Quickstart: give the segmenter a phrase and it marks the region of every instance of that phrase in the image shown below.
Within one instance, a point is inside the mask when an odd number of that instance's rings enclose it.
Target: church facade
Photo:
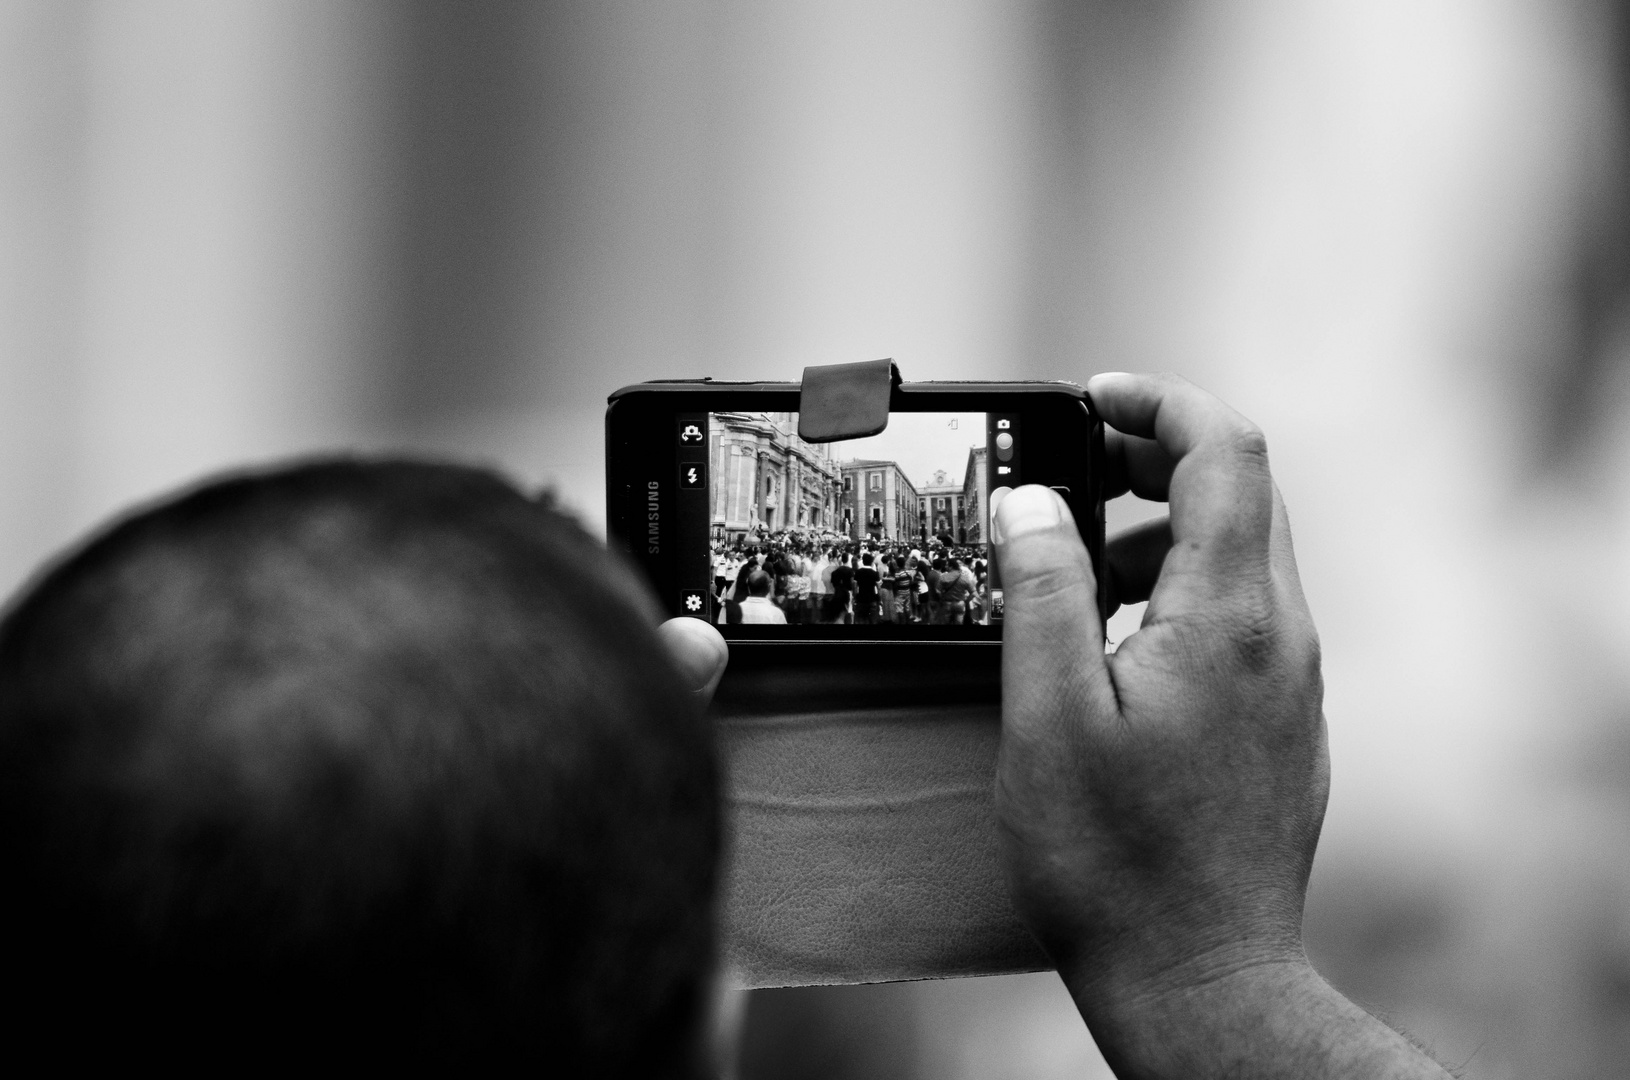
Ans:
[[[828,445],[808,443],[797,435],[795,414],[786,413],[723,412],[711,414],[709,426],[711,481],[711,525],[714,538],[739,539],[755,531],[761,534],[789,531],[821,533],[841,531],[836,517],[841,477]]]

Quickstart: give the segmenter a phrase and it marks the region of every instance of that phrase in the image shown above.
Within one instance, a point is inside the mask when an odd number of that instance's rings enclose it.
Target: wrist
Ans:
[[[1230,1009],[1266,1005],[1290,987],[1307,986],[1310,977],[1323,983],[1296,942],[1282,947],[1216,948],[1190,955],[1179,962],[1155,961],[1146,954],[1115,957],[1101,952],[1085,963],[1060,963],[1059,972],[1095,1037],[1129,1045],[1169,1039],[1172,1024],[1193,1032],[1218,1020],[1217,1002],[1229,1002]]]
[[[1213,985],[1254,984],[1265,974],[1295,972],[1309,966],[1302,943],[1300,895],[1258,894],[1232,897],[1209,896],[1205,902],[1162,903],[1160,898],[1145,897],[1137,919],[1115,918],[1116,912],[1130,907],[1124,897],[1108,910],[1091,910],[1091,919],[1034,919],[1031,924],[1081,1007],[1111,1018],[1134,1002],[1164,1008]]]
[[[1257,961],[1241,967],[1219,962],[1206,974],[1203,967],[1134,985],[1101,978],[1066,980],[1107,1062],[1119,1078],[1140,1078],[1281,1077],[1380,1076],[1441,1080],[1449,1074],[1403,1037],[1345,998],[1318,974],[1303,956]]]
[[[1252,1074],[1244,1055],[1257,1048],[1265,1034],[1278,1026],[1276,1019],[1292,1002],[1302,1007],[1323,997],[1329,986],[1304,959],[1282,959],[1208,972],[1197,968],[1186,976],[1166,972],[1160,979],[1135,981],[1100,977],[1068,983],[1099,1047],[1119,1077],[1202,1077]]]

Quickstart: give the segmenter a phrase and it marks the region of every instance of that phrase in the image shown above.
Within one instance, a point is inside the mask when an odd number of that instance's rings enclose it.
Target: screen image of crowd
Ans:
[[[993,620],[984,521],[987,493],[984,413],[892,413],[887,428],[878,435],[826,444],[809,443],[799,436],[796,413],[718,412],[709,414],[711,539],[714,616],[719,624],[862,625],[987,625]]]
[[[780,535],[759,542],[739,540],[713,543],[715,607],[719,624],[873,624],[988,625],[991,619],[988,565],[982,546],[945,545],[935,539],[922,548],[903,544],[856,542],[828,544]]]

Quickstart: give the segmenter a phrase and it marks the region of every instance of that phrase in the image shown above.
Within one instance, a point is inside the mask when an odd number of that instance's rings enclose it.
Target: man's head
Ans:
[[[768,574],[762,571],[754,571],[749,578],[748,584],[750,595],[756,597],[768,597],[771,590],[771,580]]]
[[[52,570],[0,622],[0,852],[9,877],[0,899],[11,941],[7,970],[37,1006],[20,1030],[72,1028],[79,1038],[138,1038],[179,1050],[229,1044],[240,1061],[269,1051],[297,1057],[339,1041],[378,1057],[536,1058],[600,1073],[679,1074],[702,1008],[709,961],[719,809],[711,739],[655,635],[655,612],[631,571],[560,514],[485,472],[428,465],[334,462],[217,482],[119,523]]]

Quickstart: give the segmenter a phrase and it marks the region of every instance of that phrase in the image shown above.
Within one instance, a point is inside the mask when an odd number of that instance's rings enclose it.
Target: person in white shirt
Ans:
[[[828,562],[827,551],[823,548],[818,548],[811,563],[810,574],[810,590],[811,596],[809,621],[814,624],[824,621],[826,602],[830,592],[830,567]]]
[[[734,584],[737,567],[734,553],[727,551],[721,553],[715,565],[715,602],[720,605],[729,597]]]
[[[785,624],[787,620],[785,613],[770,600],[771,580],[769,575],[760,570],[752,573],[748,580],[749,596],[741,602],[742,624]]]

